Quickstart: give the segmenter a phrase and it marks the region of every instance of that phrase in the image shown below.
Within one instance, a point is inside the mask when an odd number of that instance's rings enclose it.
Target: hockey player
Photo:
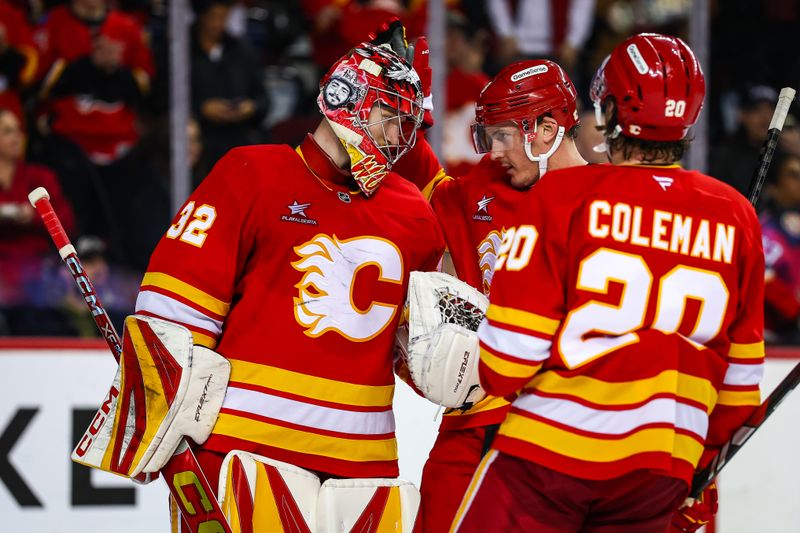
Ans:
[[[325,119],[296,149],[286,146],[255,146],[233,149],[218,164],[186,202],[154,252],[135,307],[140,320],[153,317],[188,328],[195,345],[213,349],[230,363],[230,380],[223,395],[202,394],[196,416],[212,398],[222,403],[208,439],[195,453],[209,481],[220,479],[219,497],[230,520],[248,531],[313,531],[368,520],[374,524],[402,522],[404,530],[412,527],[419,497],[412,485],[394,479],[398,472],[392,401],[394,385],[392,358],[395,333],[402,311],[410,270],[436,270],[444,245],[433,210],[414,186],[389,170],[413,144],[422,116],[422,96],[418,76],[411,66],[387,48],[362,43],[337,62],[322,80],[318,102]],[[128,327],[123,342],[136,341],[136,328]]]
[[[476,152],[488,154],[468,175],[443,182],[433,190],[432,204],[443,229],[450,257],[457,277],[485,294],[489,294],[494,266],[504,232],[519,205],[546,171],[586,164],[576,149],[574,140],[578,126],[575,89],[565,72],[555,63],[545,60],[528,60],[508,65],[483,89],[476,104],[476,122],[472,128]],[[509,402],[502,398],[490,396],[465,409],[450,409],[445,412],[436,441],[423,470],[421,510],[425,533],[447,532],[462,497],[476,468],[509,408]]]
[[[477,470],[452,526],[456,531],[597,531],[664,532],[686,497],[693,473],[708,451],[726,441],[759,402],[759,384],[763,369],[763,257],[758,221],[753,208],[734,189],[714,179],[676,165],[687,145],[686,134],[700,112],[705,91],[704,77],[693,52],[679,39],[653,34],[639,34],[618,45],[596,74],[591,89],[612,165],[593,165],[550,172],[516,209],[513,226],[506,230],[496,261],[488,312],[478,331],[480,342],[480,383],[490,395],[518,394],[488,453]],[[702,523],[693,519],[679,523],[683,531],[699,527]],[[678,519],[694,508],[687,506]]]

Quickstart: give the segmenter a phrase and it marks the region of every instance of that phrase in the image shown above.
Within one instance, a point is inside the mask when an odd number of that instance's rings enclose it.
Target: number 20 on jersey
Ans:
[[[497,256],[497,260],[495,264],[495,272],[504,268],[509,271],[519,271],[526,267],[529,263],[538,238],[538,231],[533,225],[522,225],[520,226],[507,229],[503,234],[503,238]]]

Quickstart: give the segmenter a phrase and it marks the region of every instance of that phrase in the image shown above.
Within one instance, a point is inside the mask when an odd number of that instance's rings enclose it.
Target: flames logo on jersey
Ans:
[[[311,337],[317,337],[329,331],[333,331],[356,343],[370,340],[382,332],[394,320],[400,301],[392,304],[372,301],[366,310],[356,307],[352,298],[356,276],[359,270],[369,265],[375,265],[379,270],[379,281],[400,284],[403,279],[403,261],[399,249],[389,241],[375,236],[365,236],[342,240],[333,235],[318,234],[307,242],[293,249],[300,259],[292,263],[293,268],[305,274],[296,286],[300,294],[294,298],[294,312],[296,321],[305,328],[304,333]]]
[[[478,246],[479,261],[479,265],[482,275],[483,292],[488,296],[494,272],[494,268],[497,258],[497,254],[502,241],[502,232],[495,230],[490,232]]]

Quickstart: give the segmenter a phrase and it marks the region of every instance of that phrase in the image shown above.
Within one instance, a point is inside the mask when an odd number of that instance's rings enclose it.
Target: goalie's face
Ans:
[[[488,125],[483,128],[483,141],[488,149],[491,159],[500,163],[506,170],[511,186],[518,189],[526,189],[535,184],[539,178],[539,168],[537,163],[530,161],[525,152],[523,134],[520,127],[514,122],[508,121],[492,125]],[[536,150],[537,139],[533,139],[533,145]]]

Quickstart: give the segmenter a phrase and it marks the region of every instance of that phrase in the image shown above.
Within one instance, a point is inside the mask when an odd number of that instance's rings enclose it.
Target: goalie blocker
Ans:
[[[126,477],[136,477],[140,472],[151,473],[159,471],[170,458],[184,435],[201,445],[211,433],[223,401],[230,373],[230,363],[216,352],[201,346],[193,346],[191,333],[183,326],[167,321],[140,315],[126,317],[122,352],[117,373],[108,394],[89,427],[72,453],[73,461]]]
[[[474,288],[450,275],[438,272],[423,272],[413,271],[410,275],[407,303],[408,327],[408,345],[406,351],[406,362],[413,382],[426,398],[433,402],[449,408],[468,408],[486,395],[479,383],[478,372],[479,352],[476,332],[488,306],[488,299]]]

